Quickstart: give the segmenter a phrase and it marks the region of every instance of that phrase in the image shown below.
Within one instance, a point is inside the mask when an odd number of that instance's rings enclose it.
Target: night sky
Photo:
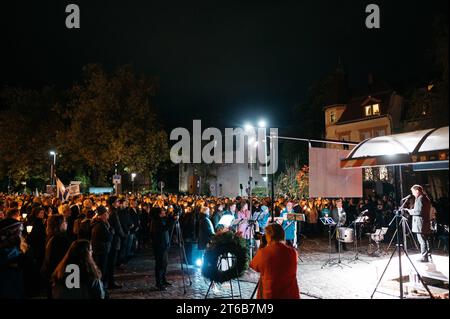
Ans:
[[[82,66],[88,63],[99,62],[108,70],[131,63],[137,73],[159,76],[161,89],[157,101],[166,129],[181,125],[190,127],[194,118],[202,119],[208,125],[219,127],[235,127],[250,119],[266,118],[272,127],[283,127],[292,122],[291,110],[294,105],[302,102],[309,86],[334,69],[340,56],[353,86],[366,82],[368,73],[373,73],[391,83],[420,82],[429,76],[429,60],[433,17],[438,13],[448,14],[448,1],[419,1],[230,1],[95,1],[91,0],[47,1],[17,1],[12,5],[3,4],[0,10],[1,36],[0,84],[36,88],[46,85],[67,88],[80,79]],[[65,6],[70,3],[79,4],[81,11],[81,29],[65,29]],[[365,6],[370,3],[379,4],[381,11],[381,29],[365,29]]]

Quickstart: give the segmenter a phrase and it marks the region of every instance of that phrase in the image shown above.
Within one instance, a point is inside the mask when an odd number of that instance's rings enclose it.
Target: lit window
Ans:
[[[380,113],[380,111],[379,104],[374,104],[372,105],[368,105],[364,107],[365,115],[366,116],[379,115]]]
[[[364,180],[369,181],[373,180],[373,172],[372,168],[365,168],[364,171]]]
[[[332,124],[336,122],[335,112],[330,112],[330,124]]]
[[[380,114],[379,105],[380,104],[376,104],[372,105],[372,114],[374,115],[378,115]]]
[[[388,180],[388,170],[386,166],[381,166],[379,169],[379,176],[380,180],[384,181]]]

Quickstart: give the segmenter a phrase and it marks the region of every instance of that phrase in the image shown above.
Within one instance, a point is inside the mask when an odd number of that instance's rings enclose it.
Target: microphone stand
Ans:
[[[395,220],[396,222],[397,234],[396,236],[397,240],[396,249],[393,251],[387,264],[371,296],[371,300],[372,299],[382,279],[385,274],[390,263],[393,257],[396,252],[398,253],[399,265],[399,287],[400,291],[399,298],[404,300],[403,283],[402,264],[401,259],[402,251],[406,256],[417,275],[422,284],[429,294],[431,299],[435,299],[433,295],[424,281],[422,277],[419,273],[417,269],[411,260],[402,243],[401,244],[399,228],[400,224],[399,222],[399,218],[403,218],[402,213],[404,206],[407,201],[405,200],[397,211],[395,211],[395,214],[389,225]]]
[[[295,224],[296,220],[291,221],[286,227],[283,228],[284,232],[285,231],[294,224]],[[299,261],[302,262],[303,262],[303,261],[300,256],[298,252],[297,256]],[[296,249],[297,251],[299,250],[297,249]],[[294,244],[296,244],[295,242]]]
[[[354,248],[355,250],[355,256],[348,262],[350,263],[360,261],[364,262],[368,264],[370,263],[362,259],[359,259],[358,240],[356,224],[357,224],[356,221],[357,219],[362,217],[365,213],[365,211],[364,211],[360,213],[360,215],[348,226],[351,227],[353,223],[353,225],[355,237],[354,243],[355,242]]]

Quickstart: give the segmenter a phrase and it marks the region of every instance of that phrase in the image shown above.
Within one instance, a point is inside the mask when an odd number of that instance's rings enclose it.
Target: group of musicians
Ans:
[[[256,205],[251,207],[255,210],[250,212],[247,202],[243,202],[239,210],[236,207],[236,203],[230,206],[229,211],[225,211],[221,215],[216,212],[213,216],[213,223],[216,229],[233,230],[246,239],[250,240],[254,238],[261,239],[261,235],[264,235],[264,229],[268,223],[272,222],[271,214],[267,205]],[[431,257],[431,251],[428,238],[431,232],[430,217],[430,200],[420,185],[415,185],[411,187],[410,203],[404,203],[402,212],[404,216],[408,217],[412,216],[412,226],[411,231],[416,234],[420,247],[422,257],[419,261],[428,262]],[[334,206],[329,214],[326,209],[322,217],[331,217],[334,223],[332,230],[336,251],[340,250],[347,251],[346,240],[343,240],[338,230],[342,227],[351,227],[352,233],[352,237],[351,241],[356,240],[360,232],[366,231],[359,226],[366,227],[369,223],[371,228],[375,223],[370,211],[366,209],[359,212],[360,222],[355,221],[355,216],[349,220],[348,215],[344,207],[342,198],[334,201]],[[305,220],[305,216],[300,206],[289,200],[284,208],[279,211],[274,221],[281,225],[285,232],[285,240],[287,244],[295,248],[298,242],[299,229]],[[221,224],[220,218],[224,215],[230,215],[225,225]],[[356,222],[356,233],[353,232],[353,225]],[[295,219],[295,215],[300,216]],[[223,205],[217,209],[223,208]]]

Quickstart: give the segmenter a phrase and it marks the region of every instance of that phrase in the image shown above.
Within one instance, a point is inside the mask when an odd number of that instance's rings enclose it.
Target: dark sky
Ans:
[[[33,87],[52,85],[64,88],[79,80],[82,66],[94,62],[102,63],[109,71],[122,64],[132,63],[137,73],[160,76],[161,93],[157,100],[167,127],[190,125],[193,118],[199,118],[216,127],[235,127],[250,119],[265,117],[272,127],[282,127],[292,121],[290,111],[293,105],[302,101],[309,86],[336,67],[338,56],[342,59],[353,85],[366,81],[368,72],[372,72],[392,83],[422,79],[427,76],[433,17],[438,13],[448,13],[448,2],[443,0],[419,1],[322,1],[190,1],[102,1],[86,0],[56,1],[18,1],[11,5],[2,4],[0,11],[1,37],[0,84]],[[70,3],[79,4],[81,11],[81,30],[65,29],[65,6]],[[365,29],[365,6],[370,3],[379,4],[381,11],[381,30]]]

